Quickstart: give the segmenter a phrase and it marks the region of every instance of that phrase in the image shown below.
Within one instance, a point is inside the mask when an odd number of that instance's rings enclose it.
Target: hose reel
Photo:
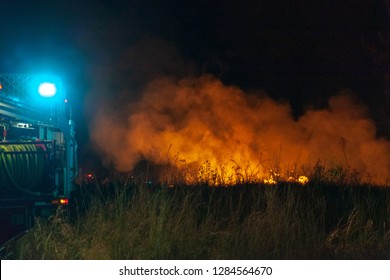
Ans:
[[[37,190],[43,180],[47,163],[48,156],[44,145],[31,143],[32,144],[22,144],[0,143],[0,191],[6,189],[15,188],[18,190],[31,195],[37,195],[41,194]]]

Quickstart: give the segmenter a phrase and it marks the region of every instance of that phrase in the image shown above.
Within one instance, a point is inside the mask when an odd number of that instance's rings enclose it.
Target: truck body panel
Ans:
[[[0,246],[11,239],[18,236],[32,227],[35,217],[42,216],[48,216],[58,204],[67,203],[73,188],[73,181],[77,172],[77,144],[75,138],[74,123],[71,116],[71,110],[60,80],[55,76],[38,75],[0,74]]]

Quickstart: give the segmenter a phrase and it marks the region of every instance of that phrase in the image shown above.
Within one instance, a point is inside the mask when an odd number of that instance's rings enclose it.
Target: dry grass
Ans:
[[[59,211],[48,221],[38,219],[33,230],[8,249],[12,252],[11,257],[17,259],[378,259],[390,259],[390,190],[361,184],[355,175],[340,170],[326,171],[319,168],[310,174],[310,183],[304,186],[297,183],[279,183],[275,185],[253,184],[242,184],[229,187],[211,187],[200,184],[192,185],[178,184],[173,188],[165,184],[144,184],[145,180],[114,178],[101,184],[87,184],[79,186],[71,211]]]

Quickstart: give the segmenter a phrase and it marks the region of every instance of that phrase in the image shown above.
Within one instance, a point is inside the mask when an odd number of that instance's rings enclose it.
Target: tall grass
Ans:
[[[202,184],[189,185],[177,183],[174,187],[164,184],[151,184],[141,180],[113,178],[106,182],[80,185],[70,212],[61,209],[48,220],[38,219],[33,230],[9,248],[11,258],[20,259],[377,259],[390,259],[390,190],[362,184],[353,174],[347,174],[341,170],[326,171],[319,168],[311,173],[311,182],[303,186],[297,183],[280,182],[275,185],[255,184],[242,184],[229,187],[212,187]]]

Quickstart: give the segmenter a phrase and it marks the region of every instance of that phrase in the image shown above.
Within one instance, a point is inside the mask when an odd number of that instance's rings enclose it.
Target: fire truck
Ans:
[[[68,205],[73,186],[73,182],[77,172],[77,144],[75,138],[75,127],[70,106],[65,93],[64,86],[58,77],[49,75],[0,74],[0,247],[25,233],[33,227],[35,218],[41,216],[48,217],[61,205]]]

